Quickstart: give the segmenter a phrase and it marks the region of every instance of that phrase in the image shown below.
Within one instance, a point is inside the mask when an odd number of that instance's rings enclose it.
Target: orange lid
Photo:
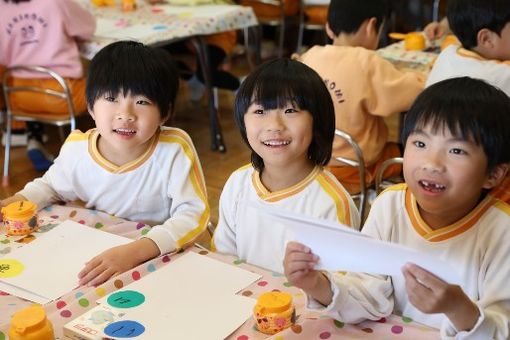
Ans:
[[[43,326],[46,320],[46,316],[45,311],[41,306],[37,305],[33,305],[19,311],[12,316],[11,325],[15,330],[18,334],[24,334],[29,332],[33,329]]]
[[[283,292],[267,292],[262,294],[258,297],[257,304],[260,308],[262,313],[276,313],[283,312],[287,310],[291,307],[292,299],[291,295],[287,293]]]
[[[2,213],[6,219],[28,219],[33,216],[37,209],[37,206],[33,202],[25,200],[26,201],[17,201],[10,204],[2,208]]]

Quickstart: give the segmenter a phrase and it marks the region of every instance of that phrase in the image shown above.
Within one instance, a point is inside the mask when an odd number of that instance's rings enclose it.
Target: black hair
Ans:
[[[480,30],[485,28],[500,35],[502,30],[510,20],[510,3],[506,0],[449,0],[447,8],[447,16],[450,28],[462,44],[465,49],[472,49],[478,45],[477,35]]]
[[[328,24],[335,35],[339,35],[341,33],[356,33],[363,23],[374,16],[377,20],[377,25],[379,30],[382,26],[386,12],[386,0],[331,0],[328,9]]]
[[[132,41],[119,41],[106,46],[97,53],[91,61],[87,78],[86,93],[87,105],[91,108],[99,97],[105,94],[118,94],[121,90],[125,96],[129,92],[133,95],[143,95],[157,104],[162,118],[166,117],[173,112],[175,100],[179,85],[178,71],[169,54],[163,50],[151,47]]]
[[[252,150],[251,158],[254,168],[261,172],[264,167],[263,159],[249,146],[244,120],[244,116],[251,104],[256,103],[265,109],[270,110],[283,107],[290,102],[300,109],[309,111],[313,118],[312,134],[312,141],[308,150],[308,156],[315,165],[326,165],[331,157],[335,126],[334,106],[330,95],[322,79],[313,69],[298,61],[282,58],[269,61],[261,65],[244,80],[239,89],[235,99],[234,108],[235,119],[244,141]]]
[[[21,2],[28,2],[32,0],[5,0],[3,1],[7,3],[11,2],[17,4]]]
[[[439,82],[427,88],[419,95],[406,115],[401,136],[404,147],[410,134],[430,124],[434,132],[435,131],[448,129],[455,137],[467,140],[471,139],[478,145],[482,146],[488,161],[488,172],[492,171],[495,166],[510,161],[510,98],[504,92],[482,80],[465,77],[449,79]]]

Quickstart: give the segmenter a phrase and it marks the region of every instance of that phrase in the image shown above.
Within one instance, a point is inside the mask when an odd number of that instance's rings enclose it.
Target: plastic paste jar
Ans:
[[[282,292],[267,292],[260,295],[254,308],[253,313],[257,329],[266,334],[275,334],[292,325],[295,320],[295,309],[292,303],[292,298],[290,294]]]
[[[51,323],[47,318],[44,309],[40,306],[34,305],[19,311],[12,316],[10,329],[8,334],[10,340],[54,340],[54,331]]]
[[[1,211],[3,215],[4,226],[7,234],[16,236],[29,234],[39,229],[36,212],[38,207],[33,203],[29,201],[16,201],[2,208]]]

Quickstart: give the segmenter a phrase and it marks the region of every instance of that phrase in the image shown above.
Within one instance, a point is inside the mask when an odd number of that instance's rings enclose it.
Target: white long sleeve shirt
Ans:
[[[390,188],[375,200],[362,232],[375,238],[404,245],[425,253],[430,254],[450,263],[458,272],[462,280],[461,287],[465,293],[480,309],[480,317],[472,330],[458,332],[447,318],[442,314],[423,314],[408,301],[403,274],[389,277],[374,275],[349,273],[345,275],[329,275],[333,292],[333,302],[324,310],[334,318],[349,323],[356,323],[366,319],[377,320],[392,313],[403,315],[424,324],[441,329],[441,338],[474,339],[509,339],[510,324],[510,206],[488,195],[476,208],[458,222],[437,230],[431,229],[420,216],[415,199],[404,183]],[[318,302],[309,298],[309,308],[325,309]],[[366,259],[373,262],[378,259]]]
[[[219,222],[213,237],[213,249],[225,253],[234,254],[250,263],[276,272],[283,273],[283,261],[288,234],[285,229],[277,226],[271,219],[243,207],[242,203],[251,202],[292,213],[293,212],[320,219],[333,221],[358,228],[360,222],[359,213],[351,198],[342,186],[330,172],[318,166],[302,181],[289,188],[271,193],[265,188],[260,179],[260,175],[250,164],[239,169],[232,174],[225,185],[220,198]]]
[[[209,219],[209,210],[205,185],[201,167],[196,152],[189,136],[180,129],[163,127],[153,140],[152,144],[146,152],[137,159],[122,166],[114,165],[104,158],[97,149],[98,132],[95,128],[86,132],[73,131],[64,144],[57,159],[44,176],[29,183],[19,193],[36,204],[41,209],[55,202],[80,200],[85,202],[87,208],[100,210],[119,217],[134,221],[142,221],[152,225],[152,229],[145,235],[156,243],[162,254],[181,248],[204,231]]]

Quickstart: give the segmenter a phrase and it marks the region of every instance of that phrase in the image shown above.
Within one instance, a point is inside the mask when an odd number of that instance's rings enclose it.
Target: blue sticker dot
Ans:
[[[153,25],[153,30],[166,30],[167,28],[167,26],[165,25],[155,25],[154,27]]]
[[[147,270],[150,272],[154,272],[156,269],[155,265],[151,263],[150,265],[149,263]]]
[[[52,211],[54,209],[50,206],[46,207],[42,210],[44,210],[48,212]]]
[[[135,321],[125,320],[109,324],[104,330],[104,333],[108,336],[119,338],[131,338],[136,337],[140,335],[145,332],[145,327],[141,324]]]
[[[77,299],[84,295],[84,293],[82,292],[79,292],[75,293],[75,298],[77,298]]]

